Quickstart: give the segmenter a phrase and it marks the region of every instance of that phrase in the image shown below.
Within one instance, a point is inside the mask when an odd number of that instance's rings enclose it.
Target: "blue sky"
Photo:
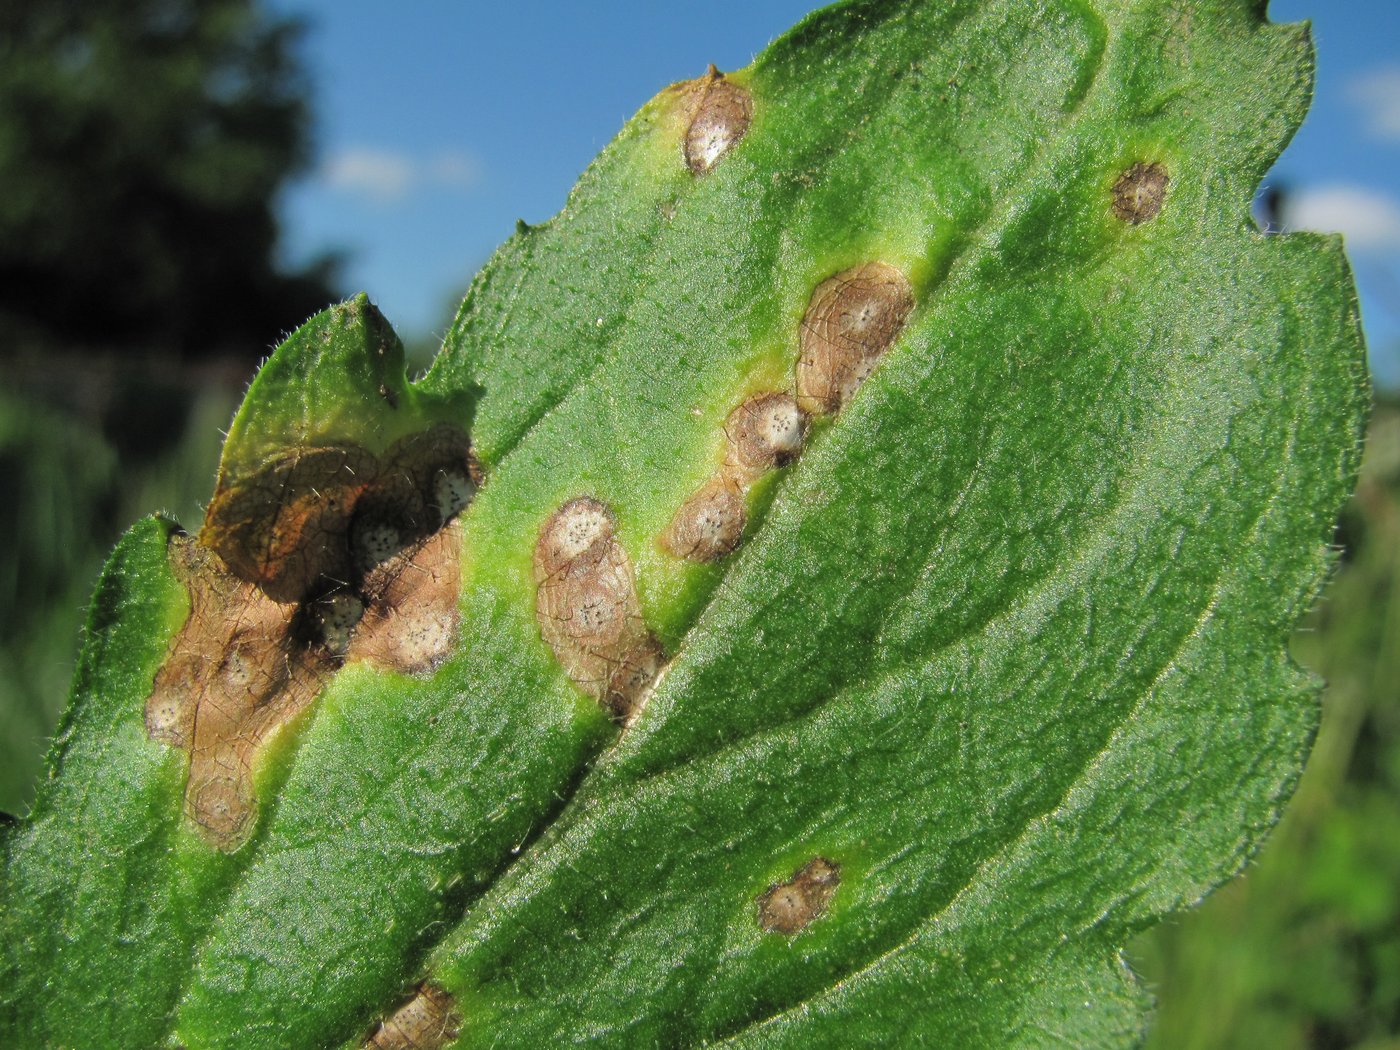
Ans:
[[[709,61],[725,69],[745,65],[767,42],[819,4],[819,0],[706,0],[705,4],[540,0],[494,5],[436,0],[412,0],[392,7],[368,0],[268,0],[270,8],[310,19],[304,54],[314,82],[317,158],[311,172],[288,191],[283,202],[285,254],[296,261],[333,247],[348,250],[347,284],[368,291],[405,337],[439,336],[471,276],[520,218],[536,223],[557,212],[579,172],[635,110],[665,84],[701,73]],[[1271,177],[1291,190],[1290,227],[1342,230],[1348,237],[1378,379],[1400,385],[1400,0],[1273,0],[1270,11],[1276,22],[1312,18],[1319,53],[1318,86],[1313,112]]]

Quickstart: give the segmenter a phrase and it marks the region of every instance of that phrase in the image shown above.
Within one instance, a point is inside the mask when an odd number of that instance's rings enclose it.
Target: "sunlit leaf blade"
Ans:
[[[1297,30],[1266,28],[1238,6],[1197,15],[1161,44],[1164,4],[1105,11],[1102,54],[1090,19],[1082,24],[1094,82],[1067,100],[1061,126],[1005,165],[1018,175],[927,297],[923,314],[831,432],[812,445],[681,650],[646,714],[600,764],[545,843],[474,908],[432,967],[465,1005],[467,1046],[624,1034],[637,1041],[731,1039],[765,1045],[928,1039],[941,1045],[1054,1042],[1102,1046],[1113,1011],[1088,1009],[1051,1017],[1039,993],[1057,966],[1109,974],[1130,931],[1197,898],[1241,865],[1290,789],[1315,721],[1314,699],[1282,647],[1322,574],[1329,521],[1351,478],[1362,385],[1351,283],[1334,245],[1259,237],[1244,204],[1307,90],[1308,48]],[[761,930],[755,902],[814,855],[842,863],[842,886],[830,912],[790,942]],[[1123,223],[1107,206],[1113,181],[1139,161],[1165,164],[1172,177],[1164,210],[1143,224]],[[1015,53],[1028,81],[1043,86],[1065,54],[1065,34],[1028,19]],[[976,29],[1006,46],[1005,12],[987,4],[960,23],[958,62],[983,67]],[[753,73],[757,106],[808,71],[783,62],[781,45]],[[871,45],[888,67],[848,64],[887,85],[908,57]],[[855,48],[839,14],[808,24]],[[890,4],[894,25],[938,17]],[[1209,109],[1241,84],[1226,121]],[[897,140],[908,150],[913,122],[900,120]]]

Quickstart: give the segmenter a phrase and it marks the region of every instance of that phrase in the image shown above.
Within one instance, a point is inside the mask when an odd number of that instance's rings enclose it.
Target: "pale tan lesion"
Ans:
[[[757,898],[757,917],[760,928],[765,932],[791,936],[801,932],[826,913],[840,884],[840,869],[838,864],[818,855],[798,869],[789,879],[771,886]]]
[[[364,1050],[440,1050],[458,1037],[462,1023],[454,998],[443,989],[429,982],[424,982],[411,997],[392,1014],[380,1022],[364,1044]]]
[[[807,418],[794,398],[786,393],[765,393],[746,400],[728,416],[724,428],[728,446],[723,470],[740,485],[749,486],[770,470],[783,467],[792,462],[801,451],[807,429]]]
[[[746,135],[753,120],[754,106],[751,93],[725,76],[712,63],[703,76],[671,85],[664,94],[673,100],[682,129],[681,153],[686,165],[695,176],[707,175]]]
[[[271,735],[302,713],[316,696],[334,664],[331,653],[298,637],[300,604],[276,601],[254,584],[237,578],[217,556],[192,539],[177,536],[170,545],[171,565],[188,590],[192,611],[157,676],[145,709],[149,736],[190,752],[190,763],[184,802],[185,815],[213,845],[230,852],[251,834],[255,809],[252,776],[256,756]]]
[[[901,333],[915,303],[910,282],[896,267],[874,260],[843,271],[826,279],[814,290],[800,327],[797,375],[797,401],[804,411],[815,416],[837,412],[847,403]]]
[[[739,545],[747,520],[745,490],[722,473],[718,473],[709,479],[680,506],[661,539],[663,548],[676,557],[699,562],[714,561],[732,552]]]
[[[629,722],[645,699],[665,659],[660,645],[644,621],[636,589],[633,567],[616,534],[617,519],[609,506],[586,495],[567,501],[543,524],[534,549],[533,567],[536,590],[536,617],[542,637],[569,678],[623,723]]]
[[[453,521],[407,550],[402,550],[375,567],[364,579],[360,587],[365,600],[365,612],[346,654],[349,660],[360,660],[407,673],[431,671],[447,658],[452,651],[458,628],[458,598],[461,580],[461,525]]]
[[[176,537],[170,547],[171,564],[190,595],[190,613],[155,678],[144,712],[149,736],[190,753],[183,812],[208,842],[224,852],[238,849],[252,834],[258,807],[252,781],[259,757],[275,735],[309,708],[331,676],[346,662],[361,661],[405,674],[432,670],[453,651],[458,625],[461,530],[454,517],[467,505],[480,479],[467,439],[457,428],[441,425],[399,441],[378,458],[353,443],[285,453],[251,478],[221,481],[199,538]]]

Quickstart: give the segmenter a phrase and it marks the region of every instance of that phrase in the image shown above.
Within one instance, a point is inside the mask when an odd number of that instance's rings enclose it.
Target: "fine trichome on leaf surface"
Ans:
[[[1313,60],[1305,28],[1270,24],[1255,0],[853,0],[813,14],[741,72],[708,73],[660,92],[591,165],[557,219],[518,230],[477,278],[430,372],[410,384],[396,337],[363,296],[312,319],[268,360],[232,426],[205,524],[193,539],[152,518],[122,540],[97,588],[73,695],[32,814],[5,834],[3,1033],[15,1045],[145,1047],[672,1045],[1126,1045],[1142,1032],[1145,999],[1118,955],[1127,937],[1237,872],[1279,815],[1317,721],[1314,685],[1286,658],[1286,638],[1325,575],[1330,525],[1354,473],[1366,389],[1353,289],[1336,241],[1260,235],[1248,216],[1253,191],[1307,109]]]

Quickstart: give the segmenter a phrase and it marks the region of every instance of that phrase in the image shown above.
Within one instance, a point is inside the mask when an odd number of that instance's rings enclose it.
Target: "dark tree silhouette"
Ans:
[[[251,358],[333,298],[331,261],[296,274],[281,273],[273,263],[277,233],[272,207],[278,188],[307,162],[307,88],[294,51],[301,24],[269,16],[249,0],[0,0],[0,335],[6,351],[46,346],[160,349],[188,358],[231,353]]]

